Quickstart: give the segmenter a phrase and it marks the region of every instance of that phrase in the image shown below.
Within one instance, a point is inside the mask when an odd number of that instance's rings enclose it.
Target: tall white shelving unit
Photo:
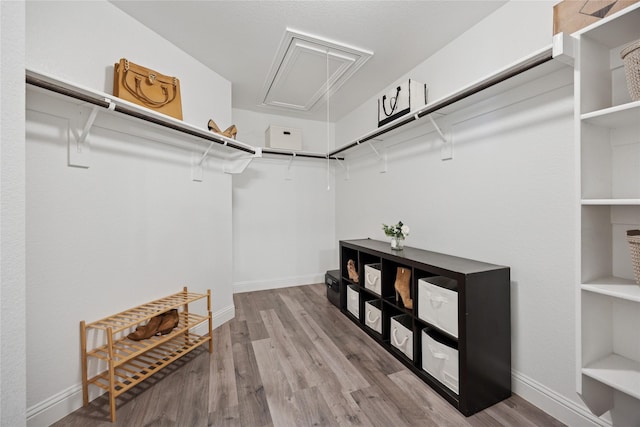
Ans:
[[[640,285],[635,284],[625,230],[640,228],[640,102],[632,102],[627,89],[620,52],[624,46],[640,38],[640,4],[636,4],[573,34],[578,39],[575,65],[576,133],[580,169],[579,246],[580,253],[578,275],[580,282],[577,291],[577,391],[594,414],[610,417],[614,425],[640,425]]]

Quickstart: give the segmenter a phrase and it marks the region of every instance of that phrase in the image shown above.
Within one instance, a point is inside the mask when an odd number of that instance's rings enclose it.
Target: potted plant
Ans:
[[[405,238],[409,235],[410,230],[408,226],[401,221],[396,224],[391,226],[384,224],[382,224],[383,231],[385,232],[385,235],[391,237],[391,250],[403,250],[403,242]]]

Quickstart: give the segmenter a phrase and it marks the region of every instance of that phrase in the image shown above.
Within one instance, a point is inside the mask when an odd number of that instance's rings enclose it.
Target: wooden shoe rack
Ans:
[[[212,333],[211,294],[209,289],[205,294],[190,293],[185,286],[183,291],[130,309],[103,319],[87,324],[81,320],[81,336],[83,399],[84,407],[89,404],[89,384],[95,385],[109,393],[111,421],[116,421],[116,398],[171,363],[198,347],[208,342],[210,354],[213,350]],[[180,309],[178,326],[170,333],[139,341],[132,341],[125,336],[138,325],[144,324],[153,317],[172,309]],[[207,315],[200,315],[189,311],[189,304],[207,298]],[[89,362],[94,360],[101,366],[107,365],[107,369],[89,378]],[[208,335],[197,335],[190,330],[208,321]],[[103,344],[88,350],[87,345],[89,333],[93,342],[102,342]]]

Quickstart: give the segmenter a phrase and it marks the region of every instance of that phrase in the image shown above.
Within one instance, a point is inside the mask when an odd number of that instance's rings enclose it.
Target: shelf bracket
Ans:
[[[238,174],[242,173],[246,169],[253,159],[262,157],[262,147],[254,147],[255,151],[255,154],[251,156],[227,159],[225,160],[223,168],[224,173],[231,174]]]
[[[371,142],[372,141],[367,141],[367,142],[378,158],[379,160],[383,162],[383,167],[380,173],[386,173],[388,169],[387,160],[387,156],[386,152],[382,154],[379,153]]]
[[[290,181],[292,180],[291,171],[291,167],[293,162],[296,157],[296,153],[294,152],[292,152],[292,156],[289,161],[287,167],[287,169],[285,173],[285,180]]]
[[[206,156],[201,157],[196,153],[192,152],[191,157],[191,177],[192,181],[199,182],[203,182],[203,161]]]
[[[453,139],[452,134],[444,131],[436,122],[433,118],[431,114],[427,115],[431,123],[443,142],[441,149],[441,160],[449,160],[453,159]]]
[[[350,170],[349,169],[349,165],[346,159],[341,161],[337,156],[333,156],[336,161],[336,163],[342,167],[345,172],[345,180],[349,180],[350,178],[350,173],[349,175]]]
[[[81,106],[77,116],[70,121],[68,135],[68,166],[72,167],[89,168],[89,157],[91,149],[90,142],[88,138],[91,129],[96,119],[98,112],[102,107],[95,105],[90,109],[85,106]],[[116,105],[109,98],[103,98],[109,105],[107,110],[113,111]]]
[[[198,155],[193,152],[192,159],[191,176],[192,180],[197,182],[201,182],[203,177],[203,163],[216,141],[211,141],[208,147],[199,159],[197,159]],[[224,145],[227,146],[227,141],[224,141]]]
[[[438,134],[444,143],[448,143],[447,138],[441,129],[433,118],[431,114],[430,114],[427,116]]]

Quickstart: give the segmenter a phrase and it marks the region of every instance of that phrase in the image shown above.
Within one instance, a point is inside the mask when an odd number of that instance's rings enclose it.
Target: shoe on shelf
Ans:
[[[349,259],[347,264],[347,268],[349,279],[353,281],[355,283],[359,283],[359,275],[355,266],[355,264],[353,260]]]
[[[158,331],[158,329],[163,319],[163,314],[152,317],[147,324],[143,326],[137,327],[136,330],[128,335],[127,338],[136,341],[147,339],[155,335]]]
[[[237,134],[237,129],[236,125],[232,125],[223,131],[220,129],[213,119],[208,120],[208,128],[209,130],[227,137],[230,138],[235,139]]]
[[[179,321],[179,317],[177,309],[173,309],[166,312],[162,314],[162,321],[158,327],[158,335],[164,335],[168,334],[177,326]]]
[[[396,291],[396,300],[398,300],[398,293],[402,300],[404,307],[408,309],[412,309],[412,300],[410,296],[410,283],[411,273],[410,269],[403,267],[398,267],[394,287]]]

